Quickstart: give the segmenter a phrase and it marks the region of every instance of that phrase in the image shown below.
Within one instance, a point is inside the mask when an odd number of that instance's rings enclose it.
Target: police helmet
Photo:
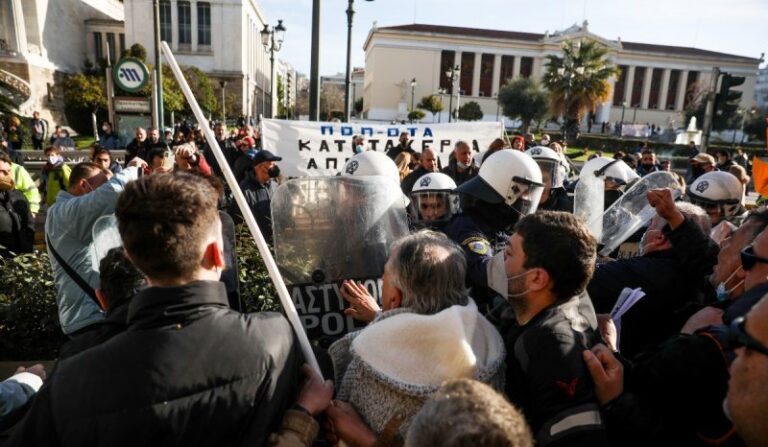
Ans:
[[[610,181],[620,186],[628,185],[641,177],[623,161],[604,157],[598,157],[590,161],[590,169],[593,165],[595,169],[594,175],[605,180]]]
[[[459,196],[455,193],[456,183],[444,173],[432,172],[419,177],[414,186],[410,196],[411,200],[410,214],[412,223],[427,225],[448,221],[459,212]]]
[[[501,150],[488,157],[481,167],[477,176],[459,186],[456,191],[476,198],[482,201],[493,204],[505,204],[523,215],[536,212],[543,190],[541,169],[531,157],[519,151],[509,150]]]
[[[729,219],[736,216],[741,211],[741,202],[743,191],[743,187],[740,181],[733,175],[728,172],[720,171],[711,171],[700,176],[689,185],[687,194],[691,203],[698,205],[707,210],[717,207],[720,211],[721,218]]]
[[[342,176],[363,176],[380,175],[391,179],[399,185],[400,181],[399,171],[394,161],[384,154],[380,152],[372,151],[365,151],[357,154],[350,158],[345,164],[341,173]]]
[[[537,146],[524,151],[527,155],[531,156],[541,169],[545,185],[554,188],[562,187],[566,179],[569,168],[559,153],[550,148],[542,146]]]

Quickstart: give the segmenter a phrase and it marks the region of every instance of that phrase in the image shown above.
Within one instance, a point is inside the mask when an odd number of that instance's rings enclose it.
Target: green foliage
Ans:
[[[549,110],[548,103],[548,95],[535,80],[528,78],[520,78],[504,85],[499,92],[498,96],[498,100],[505,116],[514,119],[520,119],[523,124],[523,132],[528,133],[532,121],[540,121],[546,118]]]
[[[236,254],[238,260],[240,291],[247,312],[266,311],[273,311],[281,309],[277,294],[257,246],[246,225],[239,225],[236,230],[237,243]]]
[[[433,121],[435,116],[435,115],[443,110],[443,105],[441,101],[437,95],[430,95],[422,98],[417,107],[426,111],[430,112],[433,116]]]
[[[482,110],[480,106],[476,101],[470,101],[463,104],[459,109],[459,114],[458,112],[459,119],[467,121],[477,121],[483,119],[483,114]]]
[[[9,260],[0,260],[0,335],[0,360],[42,360],[55,358],[61,345],[66,339],[61,330],[58,319],[58,313],[55,298],[55,289],[47,253],[43,252],[21,255]]]
[[[765,141],[766,137],[766,131],[768,115],[766,115],[766,112],[760,109],[755,109],[752,111],[747,111],[745,116],[744,131],[749,137],[749,138],[761,141]]]
[[[72,108],[91,112],[95,112],[107,109],[107,97],[105,91],[105,87],[102,79],[96,76],[79,73],[65,77],[63,86],[65,106]]]
[[[619,69],[607,59],[607,49],[594,41],[588,40],[575,42],[569,41],[565,42],[562,48],[563,58],[556,55],[547,56],[546,71],[543,81],[550,93],[550,101],[552,113],[556,115],[564,115],[566,122],[566,138],[570,140],[578,133],[578,124],[587,111],[594,111],[598,105],[608,99],[610,92],[609,80],[619,74]]]
[[[408,113],[408,119],[411,121],[418,121],[424,118],[425,116],[425,112],[421,110],[417,109]]]
[[[136,58],[146,63],[147,52],[145,48],[139,43],[134,43],[130,48],[125,51],[125,57],[131,57]]]

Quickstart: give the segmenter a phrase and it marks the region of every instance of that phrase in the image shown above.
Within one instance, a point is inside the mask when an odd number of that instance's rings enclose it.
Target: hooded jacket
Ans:
[[[504,359],[506,355],[502,338],[491,323],[478,313],[476,305],[470,300],[466,306],[455,305],[433,315],[416,314],[409,308],[401,308],[383,312],[366,328],[349,334],[332,345],[329,350],[334,366],[336,381],[339,385],[337,398],[352,404],[375,433],[380,434],[392,418],[397,416],[403,419],[398,431],[404,435],[413,417],[429,397],[448,379],[469,378],[486,383],[501,391],[504,385]]]

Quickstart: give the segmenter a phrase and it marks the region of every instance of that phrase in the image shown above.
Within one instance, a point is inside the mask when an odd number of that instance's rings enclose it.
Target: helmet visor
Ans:
[[[515,176],[507,194],[506,203],[522,215],[526,215],[536,212],[544,189],[542,184],[528,179]]]
[[[411,200],[410,213],[412,222],[427,225],[431,223],[445,222],[451,219],[459,211],[459,200],[457,195],[451,192],[443,191],[423,191],[411,193]]]
[[[542,173],[542,182],[546,187],[555,188],[560,187],[564,184],[566,174],[565,169],[560,162],[557,162],[553,160],[545,159],[534,159],[540,168]]]

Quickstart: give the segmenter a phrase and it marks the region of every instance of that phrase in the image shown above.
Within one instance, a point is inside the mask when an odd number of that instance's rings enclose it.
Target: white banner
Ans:
[[[364,135],[368,149],[384,152],[398,145],[400,132],[407,132],[411,141],[411,148],[420,153],[425,148],[433,149],[441,161],[443,167],[448,166],[448,158],[458,140],[465,140],[475,152],[485,151],[493,140],[502,136],[503,126],[498,122],[470,122],[435,124],[397,124],[391,125],[376,123],[336,123],[264,119],[261,124],[262,134],[262,147],[283,158],[279,164],[282,172],[289,177],[328,175],[336,175],[342,168],[347,159],[353,156],[352,139],[354,135]]]

